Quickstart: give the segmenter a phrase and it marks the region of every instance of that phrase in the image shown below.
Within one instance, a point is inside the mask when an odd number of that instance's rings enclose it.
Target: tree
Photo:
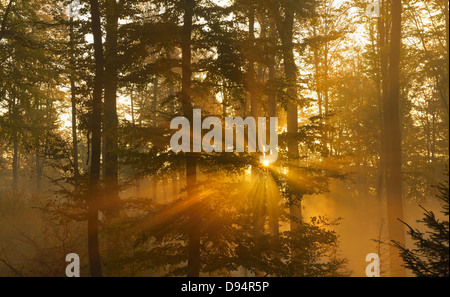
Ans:
[[[67,247],[82,256],[82,275],[103,276],[175,275],[180,276],[220,275],[293,276],[346,276],[345,261],[339,255],[339,228],[346,247],[353,250],[351,263],[364,258],[362,240],[374,235],[373,217],[389,222],[390,236],[380,231],[379,241],[389,237],[402,244],[402,209],[409,210],[414,203],[430,197],[448,160],[448,5],[445,0],[382,1],[380,18],[366,16],[367,0],[235,0],[231,1],[205,0],[82,0],[75,16],[65,9],[72,0],[0,0],[0,249],[5,245],[6,253],[0,260],[0,272],[22,275],[61,275]],[[261,165],[258,153],[224,153],[199,151],[191,134],[190,141],[195,152],[177,153],[170,149],[171,120],[182,115],[192,121],[193,109],[201,108],[204,117],[278,117],[278,161]],[[323,217],[342,216],[345,223],[336,228]],[[392,251],[392,276],[399,266]],[[14,239],[29,240],[26,248],[15,244]],[[26,263],[24,270],[16,263]]]
[[[201,214],[198,212],[200,208],[198,203],[195,189],[197,180],[197,162],[194,155],[188,154],[186,157],[186,173],[188,197],[193,203],[192,211],[189,215],[189,223],[188,256],[187,276],[192,277],[198,277],[200,272],[200,222]],[[196,5],[194,0],[185,0],[183,4],[184,11],[183,18],[183,26],[181,40],[182,62],[182,82],[181,99],[184,116],[189,119],[193,123],[193,110],[191,98],[192,94],[191,83],[192,85],[192,73],[191,62],[192,54],[191,50],[192,42],[191,40],[194,11]],[[193,124],[191,128],[190,144],[193,145]]]
[[[390,238],[402,244],[405,242],[405,230],[403,224],[398,223],[398,219],[403,220],[402,184],[401,137],[400,114],[399,104],[400,98],[400,80],[401,20],[402,4],[401,0],[393,0],[391,8],[391,17],[392,25],[390,43],[389,68],[389,93],[383,105],[384,111],[385,128],[384,132],[387,151],[385,170],[386,170],[386,183],[388,230]],[[400,263],[394,248],[390,248],[390,256],[391,276],[404,276],[405,272]]]
[[[439,220],[433,212],[421,207],[424,211],[424,217],[417,222],[423,224],[428,230],[424,232],[414,228],[402,221],[405,226],[409,229],[407,233],[414,242],[415,249],[406,248],[404,244],[394,241],[394,246],[400,249],[400,255],[404,263],[404,267],[411,270],[417,277],[449,277],[449,223],[448,219],[449,215],[449,186],[448,181],[437,186],[439,191],[438,198],[442,203],[442,208],[441,213],[445,216],[443,220]]]
[[[92,142],[91,147],[92,147],[90,171],[89,186],[87,194],[87,208],[88,230],[88,238],[89,260],[91,276],[96,277],[102,277],[102,272],[99,248],[99,240],[98,236],[99,230],[98,212],[100,206],[101,194],[99,185],[100,177],[101,136],[102,100],[104,77],[104,64],[102,38],[99,4],[97,0],[90,0],[91,21],[92,31],[94,39],[95,73],[94,86],[92,94],[92,113],[91,124]]]
[[[4,15],[3,14],[0,30],[0,41],[2,40],[5,34],[6,27],[8,15],[11,9],[12,3],[13,5],[13,0],[10,0],[6,8]]]
[[[123,5],[122,1],[110,0],[105,1],[106,21],[105,29],[106,33],[104,67],[105,65],[104,80],[104,142],[104,159],[103,161],[105,173],[105,202],[108,215],[110,219],[117,217],[119,209],[119,202],[118,175],[119,171],[118,164],[118,127],[117,104],[118,77],[119,65],[118,42],[119,16]]]
[[[285,103],[287,115],[287,147],[290,163],[294,168],[299,157],[298,144],[298,107],[300,103],[298,97],[298,70],[295,62],[294,47],[294,37],[295,19],[309,16],[313,13],[315,5],[315,1],[272,1],[270,8],[275,21],[279,37],[281,41],[281,45],[285,78],[287,86],[287,102]],[[299,206],[302,197],[294,194],[289,200],[291,216],[301,220],[301,206]],[[291,230],[297,229],[296,220],[294,219],[291,224]]]

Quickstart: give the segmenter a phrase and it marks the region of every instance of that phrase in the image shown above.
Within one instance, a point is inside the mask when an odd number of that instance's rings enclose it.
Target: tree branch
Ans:
[[[7,7],[4,15],[3,18],[1,25],[0,34],[0,41],[2,40],[5,33],[6,25],[7,18],[11,8],[13,1],[14,0],[10,0]]]

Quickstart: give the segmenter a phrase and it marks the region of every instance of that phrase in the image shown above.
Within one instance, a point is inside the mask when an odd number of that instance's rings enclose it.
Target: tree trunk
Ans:
[[[13,160],[12,164],[13,170],[13,179],[12,186],[13,192],[13,196],[15,199],[18,193],[18,176],[19,166],[18,147],[18,135],[17,131],[14,131],[13,138]]]
[[[119,8],[116,0],[106,0],[106,36],[105,51],[104,96],[104,137],[105,143],[104,148],[105,150],[104,155],[105,181],[106,191],[105,193],[107,214],[109,218],[113,218],[117,216],[119,211],[118,174],[118,127],[117,104],[118,70],[117,43],[118,45],[118,28]]]
[[[187,277],[198,277],[200,274],[200,215],[197,210],[198,208],[198,198],[195,193],[195,186],[197,178],[196,173],[197,162],[194,155],[188,153],[186,157],[186,171],[187,191],[188,199],[192,201],[192,206],[189,214],[188,231],[188,254]],[[191,58],[192,54],[191,49],[192,39],[191,41],[193,19],[195,4],[195,0],[185,0],[184,5],[184,22],[182,30],[181,46],[182,54],[182,104],[184,115],[193,124],[193,109],[191,99],[191,89],[192,79]],[[193,143],[193,125],[191,125],[191,150]]]
[[[223,79],[222,93],[223,97],[222,102],[222,114],[224,121],[227,116],[227,111],[228,97],[226,81],[224,80]]]
[[[7,18],[10,12],[12,4],[13,4],[13,0],[10,0],[4,14],[1,25],[0,32],[0,41],[2,40],[5,34],[6,30],[6,26]]]
[[[381,134],[380,166],[379,187],[378,196],[381,200],[386,184],[386,171],[388,152],[388,147],[389,139],[388,141],[389,126],[386,117],[388,110],[388,95],[389,89],[388,66],[388,46],[389,26],[387,10],[387,4],[383,1],[380,8],[381,16],[378,21],[378,31],[379,35],[378,42],[381,83],[380,98],[379,102],[380,106]]]
[[[382,87],[384,80],[382,76],[382,71],[376,74],[375,81],[377,93],[378,114],[380,129],[380,137],[379,158],[377,166],[377,181],[376,185],[377,211],[380,218],[384,212],[382,206],[384,183],[385,178],[384,174],[385,170],[385,164],[384,141],[385,143],[383,120],[383,95],[385,90]],[[377,68],[381,68],[381,64],[384,63],[384,55],[383,55],[385,43],[384,36],[384,29],[383,16],[381,13],[380,16],[377,20],[375,30],[371,29],[371,36],[373,51],[377,54],[376,63]],[[380,14],[382,8],[380,6]]]
[[[41,160],[40,151],[40,142],[39,137],[36,137],[35,146],[35,155],[36,163],[35,161],[36,169],[36,179],[37,177],[36,184],[36,194],[38,198],[41,193],[42,185],[42,179],[44,163],[44,160]]]
[[[288,138],[287,142],[288,150],[288,154],[290,159],[290,163],[294,165],[299,157],[297,137],[298,129],[298,109],[295,100],[297,100],[296,80],[297,70],[294,55],[293,40],[292,42],[293,34],[294,14],[290,9],[285,9],[285,22],[277,21],[277,26],[282,43],[284,64],[284,68],[286,79],[289,85],[288,88],[289,102],[287,106],[287,130]],[[301,211],[301,197],[292,197],[293,202],[290,206],[290,215],[296,219],[300,220],[302,216]],[[290,221],[291,231],[298,229],[298,223],[294,220]]]
[[[169,90],[169,94],[172,99],[172,103],[170,105],[170,111],[172,115],[175,113],[176,105],[176,101],[174,97],[175,95],[175,89],[173,85],[170,85]]]
[[[323,139],[325,151],[327,156],[332,156],[332,149],[330,141],[330,137],[329,116],[329,88],[328,84],[329,84],[328,80],[329,66],[328,58],[329,54],[329,47],[328,36],[329,32],[326,26],[325,37],[324,60],[324,87],[323,92],[324,102],[325,130],[324,137]]]
[[[291,7],[286,6],[284,9],[284,22],[281,18],[279,6],[274,16],[282,45],[282,51],[284,62],[284,68],[286,80],[288,84],[288,95],[290,101],[287,106],[287,142],[289,163],[295,167],[297,164],[299,156],[297,136],[298,130],[298,108],[296,103],[297,97],[297,90],[296,86],[297,78],[297,70],[295,62],[293,40],[294,13]],[[302,219],[301,198],[293,195],[290,202],[290,215],[293,219],[290,220],[290,232],[298,232],[300,223]],[[296,258],[297,252],[293,246],[292,258]],[[294,276],[302,272],[291,271]],[[293,176],[291,179],[296,180]]]
[[[449,65],[449,1],[443,1],[444,3],[444,12],[443,12],[445,20],[446,42],[445,41],[446,52],[446,56],[447,58],[445,60],[447,65],[446,66],[445,80],[441,83],[442,87],[441,89],[440,87],[440,94],[441,102],[444,107],[445,116],[444,118],[446,121],[447,126],[449,122]]]
[[[388,102],[386,102],[385,119],[389,130],[387,131],[389,152],[387,160],[386,182],[388,215],[388,230],[390,239],[396,241],[403,246],[405,242],[405,233],[404,224],[398,220],[403,220],[403,208],[401,182],[401,138],[400,115],[399,105],[400,87],[399,83],[400,59],[401,37],[401,17],[402,5],[401,0],[393,0],[391,10],[392,28],[390,50],[389,81],[390,82],[389,91]],[[405,276],[405,268],[401,266],[402,262],[397,248],[390,245],[390,264],[391,276]]]
[[[271,229],[271,235],[278,237],[279,235],[279,213],[278,209],[279,205],[278,195],[270,198],[271,203],[272,201],[271,209],[270,213],[272,214],[271,223],[270,221]],[[277,101],[276,92],[273,90],[271,90],[269,95],[268,110],[268,117],[277,117]],[[274,53],[270,55],[269,74],[269,80],[271,83],[275,81],[276,77],[276,71],[275,66],[276,62]],[[276,40],[276,30],[274,22],[271,22],[270,38]]]
[[[13,198],[16,198],[18,193],[18,175],[19,167],[18,144],[18,125],[17,121],[18,115],[16,104],[16,99],[13,93],[14,92],[10,92],[11,99],[10,106],[10,114],[12,114],[13,127],[12,131],[13,135],[12,134],[13,148],[13,154],[12,167],[13,171],[12,182],[12,188]]]
[[[153,91],[152,110],[152,124],[155,128],[157,126],[157,122],[156,124],[157,118],[157,110],[158,96],[159,80],[158,76],[155,76],[154,78]]]
[[[91,19],[91,23],[94,41],[95,75],[92,102],[92,107],[91,130],[92,135],[91,144],[91,160],[89,186],[87,196],[87,202],[88,208],[87,212],[88,222],[88,248],[90,271],[92,277],[102,277],[101,259],[100,258],[98,233],[99,229],[98,214],[100,198],[99,182],[100,176],[101,135],[102,98],[103,78],[104,73],[103,68],[103,57],[102,36],[100,18],[100,13],[98,0],[90,0]]]
[[[254,51],[254,43],[255,35],[254,37],[255,23],[255,17],[254,10],[251,6],[249,14],[249,32],[248,41],[249,45],[248,50],[248,67],[247,71],[248,71],[247,77],[248,83],[248,88],[250,99],[250,113],[253,118],[257,119],[260,112],[259,104],[256,92],[255,62]]]
[[[130,106],[131,110],[132,124],[133,128],[135,126],[135,122],[134,105],[134,92],[133,87],[131,87],[130,94]]]
[[[70,75],[71,93],[71,112],[72,120],[72,145],[73,165],[75,177],[79,175],[78,155],[77,124],[76,96],[74,72],[75,72],[75,58],[74,41],[74,37],[73,16],[70,19],[70,50],[71,52],[70,57],[71,71]]]

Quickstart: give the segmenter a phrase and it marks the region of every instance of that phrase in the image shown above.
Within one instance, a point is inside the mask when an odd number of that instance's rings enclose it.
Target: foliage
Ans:
[[[415,248],[407,248],[395,242],[395,245],[400,249],[400,253],[406,268],[410,269],[417,277],[449,277],[449,223],[448,219],[449,215],[449,188],[448,181],[437,186],[439,193],[438,197],[442,204],[442,214],[445,216],[443,220],[438,219],[434,213],[423,208],[424,212],[424,217],[416,222],[423,224],[428,230],[423,232],[404,223],[408,228],[408,233],[413,241]]]

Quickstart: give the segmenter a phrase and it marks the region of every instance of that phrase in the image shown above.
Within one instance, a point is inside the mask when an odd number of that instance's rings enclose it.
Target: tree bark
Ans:
[[[117,55],[118,47],[118,30],[119,8],[116,0],[106,0],[106,36],[105,51],[104,96],[104,133],[105,147],[104,157],[106,196],[106,208],[108,217],[111,219],[117,216],[119,211],[118,174],[118,127],[117,104],[118,72],[118,59]]]
[[[70,19],[70,52],[71,50],[70,57],[70,63],[71,71],[70,75],[71,93],[71,112],[72,120],[71,118],[72,124],[72,145],[73,165],[75,177],[79,175],[78,147],[77,142],[78,144],[77,135],[77,116],[76,101],[75,78],[75,61],[74,38],[74,33],[73,16]]]
[[[404,224],[398,220],[403,220],[402,184],[401,171],[401,133],[399,104],[400,90],[400,61],[401,39],[401,19],[402,5],[401,0],[393,0],[391,10],[392,25],[390,51],[389,80],[390,83],[388,100],[385,111],[385,120],[389,129],[387,134],[389,143],[388,147],[389,151],[387,161],[386,181],[388,216],[388,230],[390,239],[396,241],[404,247],[405,241],[405,233]],[[391,276],[405,276],[405,268],[401,266],[402,261],[399,255],[399,251],[395,246],[390,246],[390,266]]]
[[[287,106],[287,130],[288,138],[287,142],[288,150],[288,154],[290,159],[290,163],[294,164],[299,157],[297,137],[298,129],[298,108],[296,103],[297,97],[296,83],[297,75],[297,70],[294,57],[293,38],[294,12],[286,6],[284,10],[285,16],[283,22],[279,14],[275,15],[276,22],[279,34],[282,44],[282,50],[284,62],[284,68],[286,79],[288,84],[288,93],[290,101]],[[290,204],[290,214],[291,216],[300,220],[302,216],[301,211],[301,197],[292,197],[292,200],[296,202]],[[290,221],[291,231],[298,229],[298,223],[294,220]]]
[[[18,135],[17,131],[13,131],[13,160],[12,164],[13,170],[13,179],[12,186],[13,192],[13,196],[15,199],[18,193],[18,176],[19,166],[18,147]]]
[[[228,100],[227,85],[225,80],[223,80],[222,93],[223,97],[222,102],[222,114],[224,121],[227,116],[227,110]]]
[[[281,41],[285,76],[288,84],[288,90],[289,102],[287,105],[287,141],[289,164],[295,168],[299,158],[297,135],[298,131],[298,107],[296,102],[297,98],[297,68],[295,62],[293,40],[294,14],[293,8],[286,4],[284,8],[284,21],[281,15],[280,7],[275,8],[275,12],[274,16]],[[293,195],[289,202],[291,220],[290,221],[290,232],[298,232],[302,218],[302,214],[301,197]],[[295,247],[293,245],[292,257],[293,261],[297,262],[296,258],[298,254]],[[300,275],[304,274],[300,271],[292,271],[292,276]],[[292,176],[290,180],[296,180]],[[289,170],[291,175],[293,170]]]
[[[379,170],[378,187],[377,194],[379,205],[381,205],[381,201],[385,188],[385,181],[386,179],[385,174],[386,170],[387,144],[388,142],[386,132],[388,128],[387,122],[385,120],[385,109],[387,109],[387,100],[389,83],[388,82],[388,57],[387,53],[388,43],[388,25],[386,9],[386,4],[382,1],[380,9],[381,15],[377,22],[378,38],[379,63],[380,69],[379,90],[378,94],[379,98],[380,120],[380,132],[381,136],[380,151]]]
[[[248,89],[250,97],[250,113],[253,118],[257,119],[260,112],[260,109],[258,99],[256,93],[255,61],[254,54],[254,43],[255,35],[254,37],[255,23],[255,15],[253,7],[250,7],[249,16],[249,25],[248,46],[249,44],[248,51],[248,67],[247,72]]]
[[[272,203],[270,212],[272,216],[270,224],[271,226],[271,235],[278,238],[280,232],[279,229],[279,213],[278,209],[280,200],[279,202],[278,195],[270,198],[271,203]],[[276,92],[271,89],[268,100],[268,117],[277,117],[277,99]],[[276,63],[275,58],[275,54],[271,54],[269,64],[269,80],[272,84],[276,78],[276,70],[275,65]],[[271,22],[270,35],[269,33],[271,39],[276,40],[276,27],[274,22]]]
[[[13,198],[16,198],[18,191],[18,176],[19,166],[18,143],[18,126],[17,122],[18,114],[16,104],[16,99],[13,92],[10,92],[9,94],[11,98],[10,105],[10,114],[12,114],[12,122],[13,130],[12,128],[13,154],[12,167],[13,171],[12,182],[12,186]]]
[[[100,198],[99,182],[100,176],[101,135],[102,97],[104,68],[103,56],[102,35],[100,19],[100,13],[98,0],[90,0],[91,19],[91,23],[94,41],[95,74],[92,101],[92,107],[91,130],[92,135],[91,144],[91,160],[89,184],[87,197],[88,237],[88,248],[90,271],[92,277],[102,277],[102,271],[99,247],[99,240],[98,235],[99,229],[98,214]]]
[[[159,80],[158,76],[154,76],[153,91],[152,110],[152,124],[155,128],[157,125],[157,110],[158,98]]]
[[[134,105],[134,91],[133,87],[131,87],[130,94],[130,106],[131,110],[132,124],[133,128],[135,126],[135,122]]]
[[[10,0],[4,14],[1,25],[0,32],[0,41],[2,40],[5,34],[6,30],[6,25],[7,19],[11,9],[13,2],[13,0]]]
[[[186,175],[188,199],[192,201],[192,206],[189,214],[188,231],[188,254],[187,277],[198,277],[200,273],[200,215],[198,212],[198,198],[195,193],[195,187],[197,178],[196,173],[197,162],[193,154],[188,153],[186,156]],[[191,60],[192,54],[191,50],[192,40],[191,41],[193,19],[195,4],[195,0],[184,0],[184,11],[181,43],[182,57],[182,104],[184,115],[191,122],[191,149],[193,144],[193,111],[191,95],[192,73]]]

